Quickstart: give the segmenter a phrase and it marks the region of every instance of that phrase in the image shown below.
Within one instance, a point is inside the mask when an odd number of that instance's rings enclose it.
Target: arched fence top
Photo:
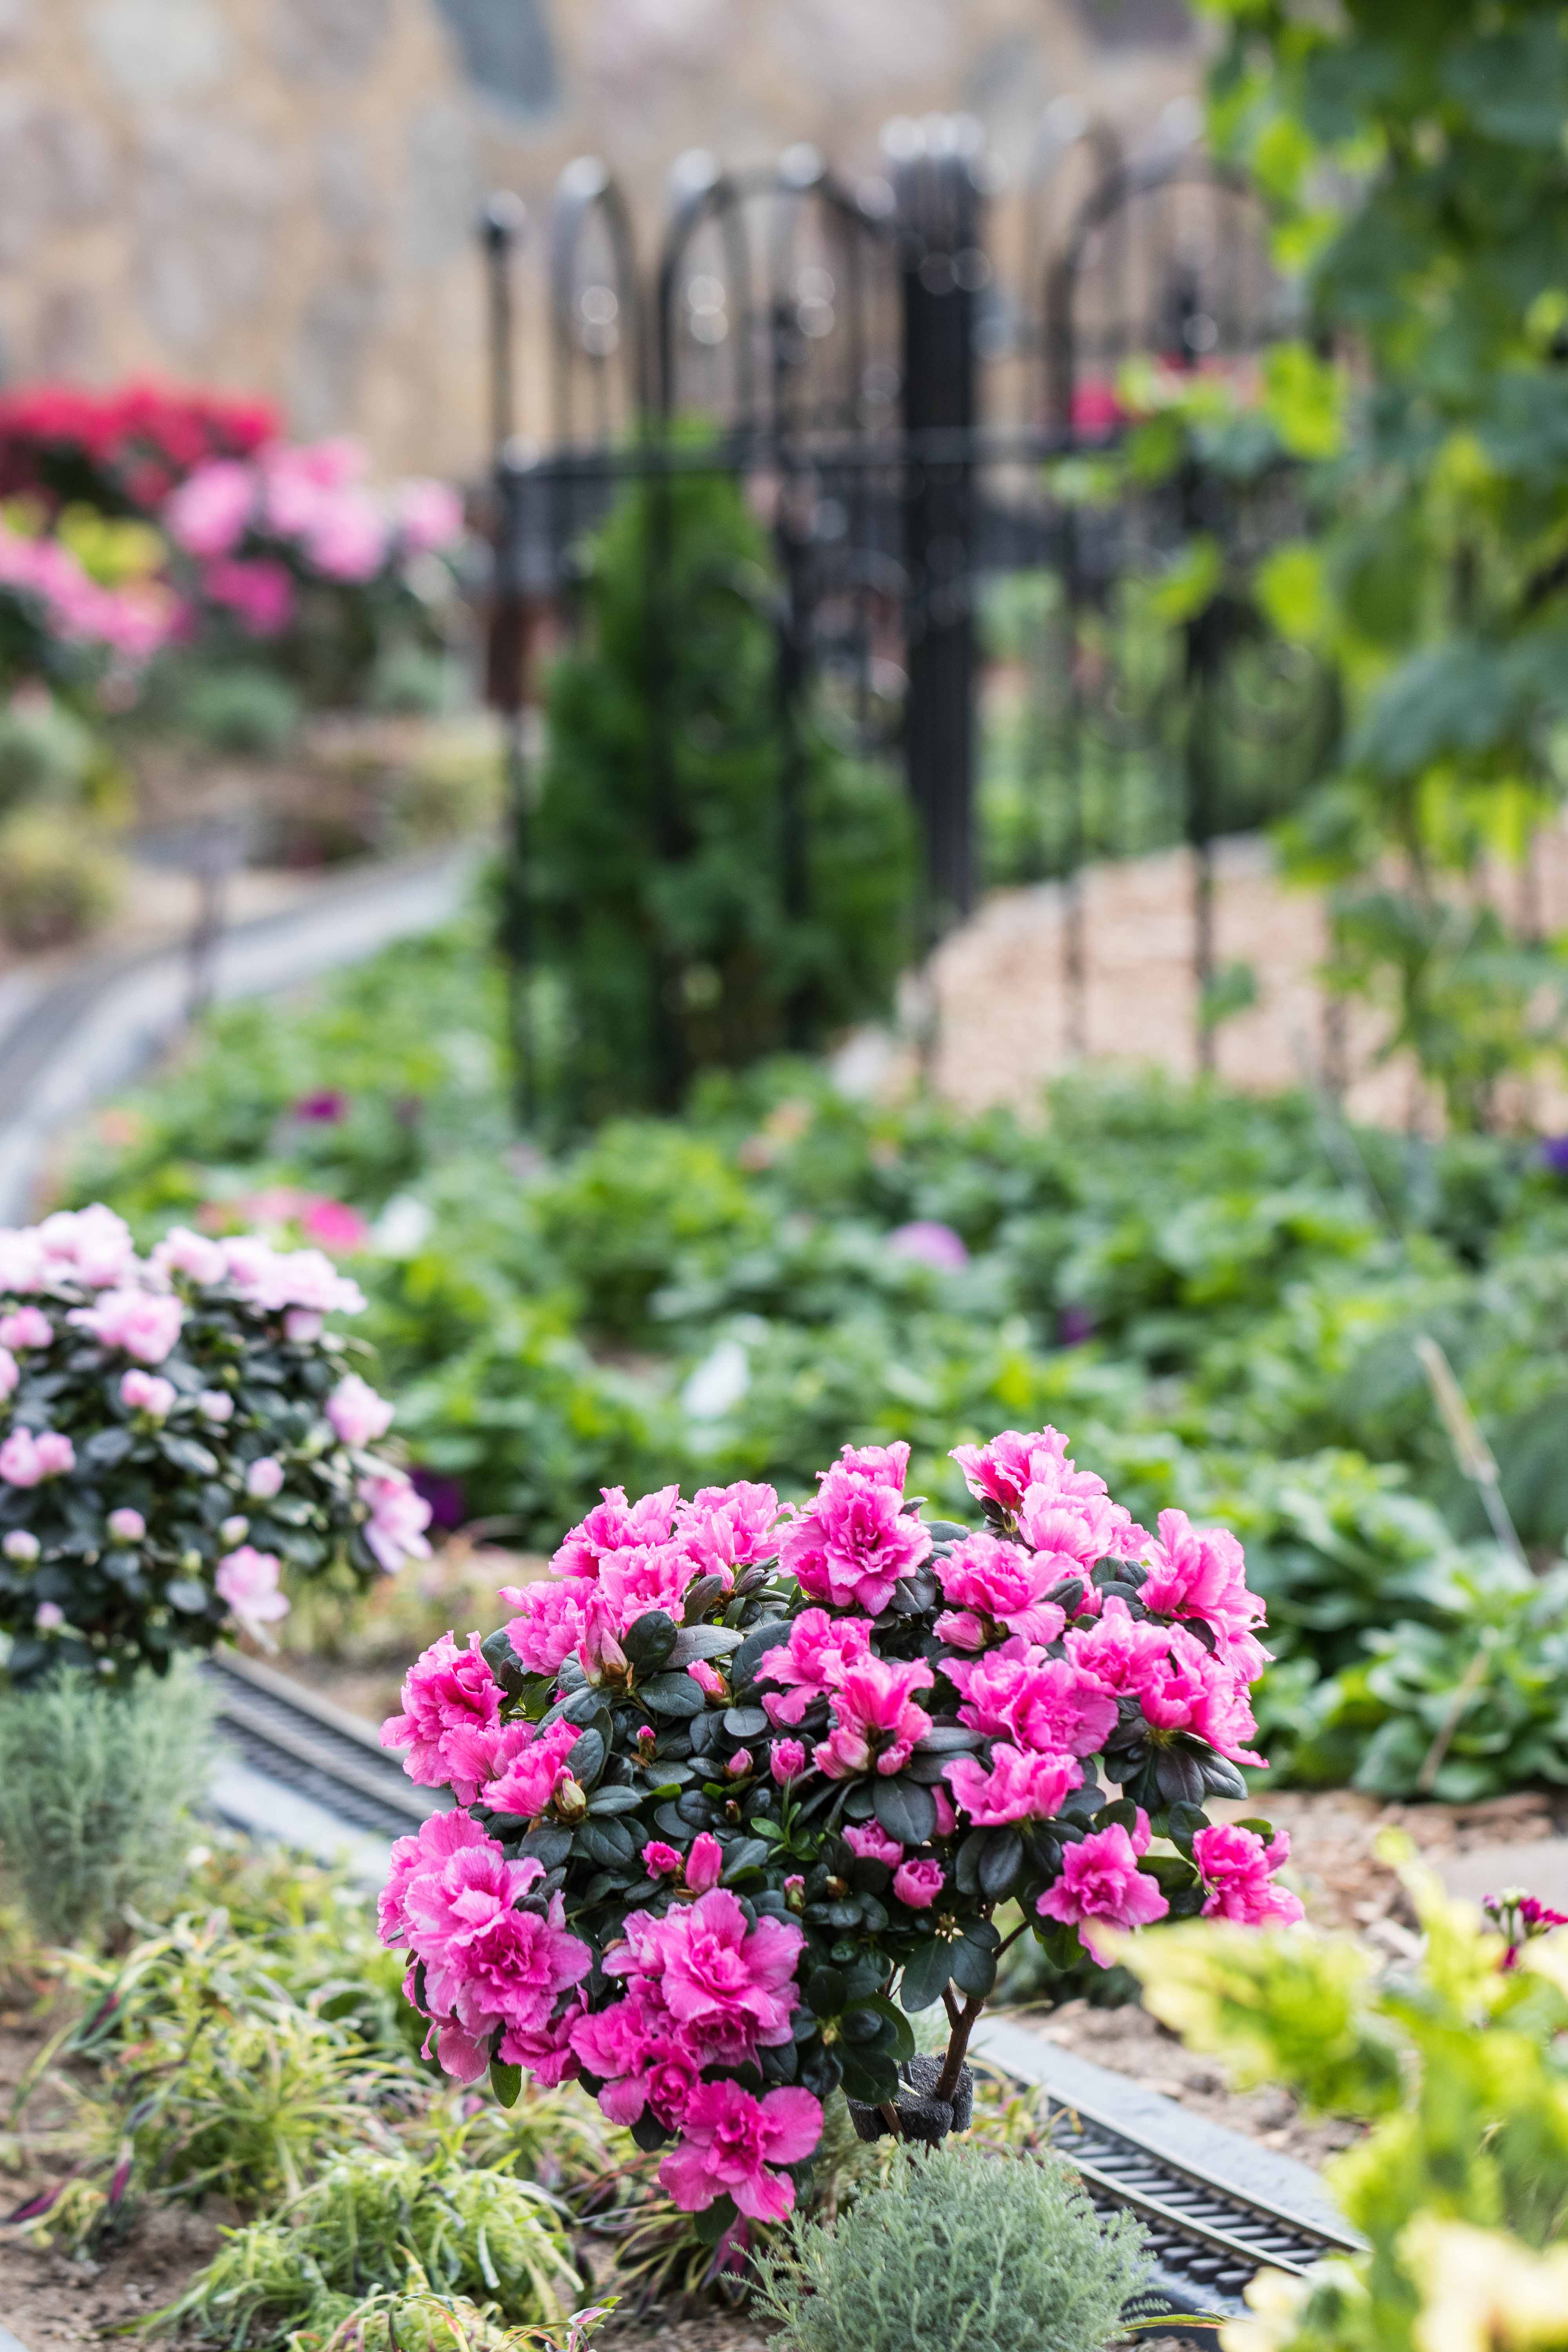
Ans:
[[[585,155],[570,162],[560,176],[548,217],[548,272],[554,438],[564,446],[579,438],[573,392],[585,371],[591,381],[598,439],[607,439],[614,429],[629,429],[647,405],[646,333],[631,215],[619,185],[600,158]],[[610,386],[618,379],[620,402],[613,400]]]

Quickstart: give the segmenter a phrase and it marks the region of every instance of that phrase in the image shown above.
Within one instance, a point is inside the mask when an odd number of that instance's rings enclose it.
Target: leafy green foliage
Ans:
[[[759,2260],[757,2302],[765,2313],[783,2323],[782,2343],[795,2352],[902,2352],[914,2344],[952,2347],[952,2352],[1095,2352],[1115,2335],[1122,2309],[1147,2273],[1139,2225],[1127,2214],[1103,2226],[1067,2169],[1057,2159],[1003,2156],[952,2146],[916,2155],[900,2148],[882,2183],[865,2191],[833,2226],[795,2221],[781,2249]]]
[[[160,2321],[166,2326],[198,2323],[203,2333],[236,2347],[280,2341],[297,2327],[334,2327],[374,2287],[416,2297],[428,2291],[481,2304],[491,2300],[503,2319],[521,2322],[564,2315],[576,2285],[560,2212],[545,2191],[507,2171],[457,2163],[427,2165],[414,2156],[361,2150],[332,2164],[270,2218],[238,2231]],[[401,2342],[395,2307],[386,2341]]]
[[[1568,2119],[1563,2051],[1568,2018],[1568,1952],[1561,1932],[1536,1937],[1505,1957],[1504,1937],[1480,1926],[1469,1906],[1447,1902],[1431,1874],[1405,1867],[1426,1941],[1418,1969],[1378,1980],[1363,1949],[1346,1937],[1259,1937],[1222,1923],[1189,1923],[1125,1951],[1150,2008],[1193,2047],[1222,2056],[1241,2083],[1282,2082],[1313,2109],[1367,2120],[1370,2133],[1332,2164],[1328,2176],[1347,2219],[1368,2241],[1368,2253],[1252,2293],[1260,2317],[1237,2333],[1246,2352],[1339,2352],[1375,2346],[1394,2352],[1430,2341],[1435,2281],[1445,2231],[1496,2232],[1479,2247],[1487,2292],[1485,2315],[1449,2305],[1443,2320],[1453,2343],[1558,2341],[1558,2335],[1514,2335],[1502,2307],[1509,2271],[1525,2251],[1558,2242],[1568,2210]]]
[[[1501,1077],[1563,1046],[1563,965],[1557,950],[1486,906],[1487,858],[1527,862],[1531,831],[1561,799],[1568,613],[1568,489],[1562,249],[1568,221],[1568,168],[1559,134],[1568,41],[1559,12],[1537,0],[1457,0],[1436,10],[1356,0],[1331,16],[1291,0],[1206,0],[1230,34],[1215,74],[1214,122],[1221,146],[1247,164],[1276,215],[1282,257],[1305,268],[1320,325],[1359,352],[1371,382],[1363,399],[1337,386],[1320,436],[1321,532],[1270,561],[1276,615],[1296,638],[1338,662],[1352,717],[1342,772],[1291,832],[1293,860],[1305,879],[1335,883],[1333,977],[1387,1011],[1389,1050],[1412,1049],[1457,1126],[1489,1124]]]
[[[118,1928],[128,1908],[153,1914],[177,1886],[195,1830],[190,1811],[203,1797],[212,1760],[210,1701],[195,1673],[182,1663],[163,1681],[147,1673],[117,1688],[85,1675],[64,1675],[37,1688],[9,1691],[0,1710],[0,1859],[40,1937],[61,1944]]]
[[[1558,1641],[1555,1585],[1532,1597],[1492,1546],[1475,1491],[1458,1472],[1414,1345],[1426,1333],[1445,1349],[1499,1458],[1507,1503],[1531,1554],[1547,1562],[1568,1538],[1563,1334],[1568,1328],[1568,1189],[1532,1146],[1472,1135],[1432,1145],[1369,1129],[1355,1138],[1382,1211],[1345,1184],[1312,1105],[1104,1075],[1058,1085],[1040,1126],[918,1102],[892,1110],[846,1102],[802,1061],[703,1079],[685,1120],[619,1120],[564,1157],[506,1157],[497,998],[474,927],[395,950],[265,1024],[220,1013],[204,1046],[113,1121],[133,1132],[119,1161],[95,1146],[77,1197],[108,1196],[148,1239],[173,1217],[274,1181],[336,1189],[381,1223],[353,1270],[370,1295],[369,1330],[414,1459],[457,1486],[468,1514],[505,1519],[523,1540],[552,1542],[611,1485],[763,1478],[799,1495],[840,1442],[912,1442],[912,1486],[950,1516],[964,1507],[948,1445],[1002,1427],[1067,1426],[1145,1524],[1171,1505],[1237,1528],[1281,1659],[1260,1690],[1265,1744],[1279,1774],[1332,1780],[1368,1767],[1379,1793],[1410,1793],[1483,1621],[1496,1648],[1450,1744],[1442,1792],[1481,1794],[1510,1786],[1516,1739],[1534,1769],[1555,1774],[1557,1748],[1532,1648]],[[970,1255],[955,1271],[903,1255],[892,1239],[911,1220],[950,1225]],[[335,1119],[291,1118],[290,1107],[333,1090]]]
[[[804,715],[797,746],[781,725],[772,607],[775,593],[763,532],[726,476],[678,473],[628,492],[586,551],[585,641],[558,662],[548,690],[548,753],[526,878],[550,960],[564,981],[570,1012],[562,1077],[567,1112],[592,1117],[651,1106],[672,1108],[699,1068],[740,1066],[788,1043],[804,1044],[887,1004],[906,946],[910,875],[907,818],[891,779],[850,763]],[[800,903],[792,905],[788,871],[799,859]]]

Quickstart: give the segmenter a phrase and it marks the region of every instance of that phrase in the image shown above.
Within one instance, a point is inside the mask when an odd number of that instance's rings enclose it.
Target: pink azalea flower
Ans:
[[[779,1546],[773,1531],[779,1517],[778,1496],[772,1486],[739,1481],[729,1486],[700,1488],[690,1503],[679,1505],[675,1515],[675,1536],[699,1574],[721,1573],[731,1583],[735,1570],[773,1559]]]
[[[251,1463],[247,1469],[245,1486],[246,1496],[252,1500],[268,1501],[273,1499],[281,1490],[285,1481],[284,1465],[275,1456],[261,1456]]]
[[[1246,1688],[1225,1658],[1211,1654],[1186,1628],[1132,1619],[1124,1602],[1113,1597],[1094,1626],[1068,1631],[1065,1644],[1074,1663],[1109,1689],[1135,1696],[1148,1723],[1158,1731],[1192,1730],[1234,1761],[1255,1764],[1264,1761],[1245,1745],[1257,1732]]]
[[[502,2024],[526,2032],[548,2023],[560,1995],[582,1980],[592,1966],[590,1948],[564,1929],[563,1900],[555,1894],[543,1913],[517,1906],[542,1870],[535,1859],[509,1863],[498,1843],[483,1835],[479,1843],[464,1842],[449,1851],[437,1866],[410,1875],[400,1903],[413,1952],[425,1963],[426,2000],[432,2017],[451,2019],[467,2035],[484,2040]],[[452,2072],[446,2046],[441,2047],[441,2063]]]
[[[73,1278],[95,1291],[121,1284],[135,1265],[134,1244],[127,1223],[104,1204],[96,1203],[79,1211],[58,1211],[43,1220],[37,1231],[48,1274]]]
[[[995,1743],[988,1770],[973,1757],[961,1756],[944,1767],[945,1777],[959,1809],[975,1826],[995,1826],[1023,1820],[1045,1820],[1055,1816],[1067,1794],[1082,1782],[1082,1770],[1076,1758],[1026,1752],[1007,1742]]]
[[[680,1854],[665,1842],[656,1840],[647,1842],[642,1850],[642,1858],[647,1874],[650,1878],[675,1874],[680,1868]]]
[[[657,1919],[646,1912],[633,1912],[626,1922],[626,1940],[605,1954],[605,1973],[654,1979],[661,2003],[682,2032],[700,2040],[713,2063],[740,2064],[762,2046],[776,2046],[791,2040],[791,2019],[799,2000],[793,1976],[805,1938],[798,1927],[763,1915],[751,1924],[735,1895],[715,1887],[691,1904],[677,1906]],[[688,1857],[687,1876],[691,1884],[691,1857]]]
[[[516,1723],[505,1727],[508,1749],[503,1768],[483,1790],[485,1803],[494,1811],[531,1820],[547,1809],[562,1783],[571,1777],[567,1759],[581,1733],[579,1727],[562,1720],[542,1731],[531,1724]]]
[[[885,1245],[889,1254],[926,1265],[942,1273],[957,1273],[968,1266],[970,1254],[960,1234],[950,1225],[935,1220],[915,1220],[895,1228],[885,1236]]]
[[[700,1659],[688,1665],[686,1673],[710,1698],[720,1699],[727,1696],[727,1687],[723,1676],[710,1662]]]
[[[224,1250],[216,1242],[184,1227],[175,1227],[154,1247],[150,1262],[155,1272],[164,1276],[178,1273],[199,1286],[210,1286],[224,1280],[227,1269]]]
[[[770,1755],[770,1772],[776,1784],[783,1786],[799,1776],[806,1765],[806,1749],[799,1739],[785,1738],[773,1741]]]
[[[690,1892],[700,1895],[717,1886],[722,1871],[723,1853],[720,1841],[710,1832],[702,1831],[695,1839],[686,1857],[684,1874],[686,1885]]]
[[[840,1461],[828,1471],[817,1474],[819,1486],[836,1473],[864,1482],[883,1486],[903,1495],[910,1450],[908,1442],[900,1440],[889,1445],[842,1446]]]
[[[109,1513],[106,1523],[108,1533],[116,1543],[128,1544],[138,1542],[146,1535],[146,1524],[142,1513],[132,1507],[119,1507]]]
[[[447,483],[428,478],[412,478],[398,484],[394,500],[396,527],[405,551],[415,553],[439,551],[462,536],[464,525],[462,500]]]
[[[244,537],[257,498],[257,477],[252,467],[237,459],[215,459],[196,467],[174,492],[163,506],[161,518],[163,528],[177,546],[192,556],[207,558],[229,555]]]
[[[1244,1553],[1235,1535],[1223,1528],[1194,1530],[1184,1512],[1172,1509],[1160,1513],[1157,1536],[1145,1553],[1150,1570],[1140,1594],[1146,1607],[1157,1615],[1200,1617],[1218,1630],[1245,1633],[1264,1621],[1265,1608],[1260,1597],[1247,1591]]]
[[[49,1632],[58,1630],[65,1622],[64,1612],[60,1605],[52,1601],[43,1601],[38,1604],[35,1612],[34,1620],[35,1629],[39,1632]]]
[[[501,1588],[499,1598],[521,1612],[504,1628],[514,1653],[528,1672],[554,1676],[567,1657],[577,1651],[585,1635],[586,1620],[579,1591],[570,1583],[555,1584],[542,1581],[523,1588]]]
[[[816,1748],[814,1762],[828,1778],[837,1780],[874,1769],[885,1776],[899,1772],[908,1761],[917,1741],[931,1728],[931,1718],[910,1696],[917,1689],[930,1688],[935,1680],[931,1667],[922,1659],[897,1664],[869,1655],[848,1667],[831,1700],[832,1731]]]
[[[552,1573],[562,1577],[596,1578],[604,1560],[616,1550],[666,1543],[671,1536],[679,1486],[671,1485],[628,1506],[624,1486],[602,1489],[603,1500],[565,1538],[549,1563]]]
[[[0,1448],[0,1479],[16,1487],[31,1487],[75,1467],[74,1448],[68,1436],[47,1431],[34,1433],[21,1426],[13,1429]]]
[[[1077,1472],[1058,1483],[1033,1486],[1026,1491],[1016,1516],[1020,1535],[1036,1551],[1061,1560],[1064,1571],[1075,1566],[1087,1571],[1105,1559],[1134,1559],[1149,1539],[1123,1507],[1111,1502],[1100,1481]]]
[[[821,2137],[823,2110],[810,2093],[795,2087],[776,2088],[758,2099],[731,2080],[700,2084],[690,2095],[682,2116],[680,2144],[663,2158],[659,2181],[682,2210],[699,2211],[727,2192],[742,2213],[753,2220],[773,2221],[785,2218],[795,2205],[795,2183],[787,2174],[768,2168],[802,2160],[812,2153]]]
[[[363,1249],[369,1240],[371,1228],[366,1219],[350,1204],[322,1196],[307,1197],[300,1217],[304,1231],[325,1249],[347,1253]]]
[[[12,1351],[47,1347],[53,1342],[53,1328],[47,1316],[30,1304],[0,1318],[0,1345]]]
[[[937,1559],[934,1570],[944,1595],[955,1607],[936,1621],[937,1635],[961,1648],[979,1650],[996,1638],[996,1627],[1042,1645],[1058,1639],[1067,1621],[1062,1607],[1043,1598],[1061,1579],[1052,1559],[1028,1553],[984,1531],[968,1538],[945,1559]]]
[[[347,488],[323,502],[313,519],[305,541],[306,555],[316,569],[331,580],[359,583],[372,579],[381,570],[388,552],[388,528],[375,502],[363,491]]]
[[[767,1653],[757,1669],[757,1678],[789,1685],[784,1696],[764,1695],[764,1707],[773,1724],[798,1724],[814,1700],[840,1686],[849,1667],[870,1655],[871,1637],[869,1623],[858,1618],[830,1619],[823,1609],[807,1609],[792,1621],[787,1641]]]
[[[8,1532],[0,1544],[0,1551],[5,1558],[29,1566],[40,1557],[41,1548],[37,1538],[28,1529],[16,1528]]]
[[[459,1650],[450,1631],[425,1651],[405,1675],[402,1688],[403,1713],[386,1717],[380,1733],[382,1746],[407,1748],[404,1769],[417,1786],[447,1786],[451,1777],[450,1737],[459,1729],[489,1729],[498,1726],[503,1693],[479,1651],[478,1633],[471,1635],[468,1646]],[[472,1789],[462,1802],[471,1802],[477,1790]]]
[[[894,1872],[893,1891],[897,1898],[907,1906],[913,1909],[930,1909],[942,1890],[945,1876],[942,1864],[933,1859],[916,1858],[906,1862]]]
[[[127,1288],[105,1289],[92,1307],[71,1310],[68,1320],[89,1331],[105,1348],[133,1356],[141,1363],[151,1366],[163,1362],[179,1339],[185,1310],[177,1297]]]
[[[861,1824],[846,1824],[843,1832],[845,1841],[860,1859],[877,1862],[891,1866],[901,1862],[905,1853],[902,1843],[888,1835],[874,1819]]]
[[[289,1614],[290,1602],[279,1588],[281,1564],[278,1557],[246,1544],[221,1558],[214,1579],[216,1590],[239,1624],[254,1636],[259,1636],[261,1629]]]
[[[431,1517],[430,1504],[415,1490],[405,1475],[389,1468],[359,1481],[359,1497],[371,1507],[364,1529],[365,1541],[385,1572],[395,1573],[408,1558],[429,1559],[431,1549],[424,1532]]]
[[[902,1512],[900,1490],[878,1481],[858,1464],[846,1460],[824,1474],[815,1504],[791,1525],[780,1547],[780,1563],[810,1598],[876,1616],[887,1606],[898,1583],[914,1573],[931,1550],[932,1538],[917,1518]]]
[[[1214,1823],[1198,1832],[1193,1840],[1194,1855],[1205,1888],[1204,1916],[1223,1917],[1256,1926],[1294,1925],[1305,1917],[1302,1905],[1295,1895],[1273,1884],[1271,1875],[1289,1859],[1289,1833],[1280,1829],[1267,1846],[1257,1832],[1237,1826]]]
[[[1066,1459],[1067,1438],[1050,1426],[1027,1436],[1010,1430],[1001,1433],[984,1446],[962,1445],[952,1450],[951,1458],[958,1463],[971,1494],[978,1499],[994,1501],[1009,1514],[1016,1511],[1029,1486],[1047,1480],[1053,1464],[1058,1470]]]
[[[197,1409],[203,1417],[216,1425],[224,1426],[233,1418],[235,1404],[234,1398],[223,1390],[206,1390],[199,1392],[196,1400]]]
[[[571,2032],[582,2011],[580,1995],[574,1996],[555,2016],[539,2026],[525,2028],[509,2025],[502,2037],[500,2052],[502,2062],[525,2068],[542,2088],[553,2088],[580,2071],[578,2060],[571,2043]]]
[[[258,639],[277,635],[289,626],[296,609],[297,598],[294,580],[286,565],[271,556],[244,560],[220,556],[204,564],[200,576],[202,592],[209,602],[234,613],[247,634]]]
[[[128,1370],[121,1378],[119,1390],[120,1400],[129,1410],[144,1412],[153,1419],[165,1419],[176,1402],[177,1392],[166,1378],[139,1370]]]
[[[324,1413],[341,1442],[357,1449],[367,1446],[384,1435],[393,1419],[393,1407],[357,1375],[350,1373],[339,1381],[327,1399]]]
[[[1053,1754],[1090,1755],[1101,1748],[1119,1720],[1116,1699],[1079,1666],[1015,1641],[978,1660],[950,1660],[944,1669],[964,1696],[958,1714],[962,1723],[988,1736],[1009,1739],[1023,1748]]]
[[[1080,1943],[1100,1966],[1110,1966],[1110,1958],[1094,1941],[1094,1923],[1126,1930],[1147,1925],[1167,1915],[1169,1906],[1155,1882],[1138,1868],[1139,1858],[1147,1849],[1151,1835],[1146,1815],[1140,1809],[1131,1836],[1121,1824],[1113,1824],[1066,1848],[1060,1878],[1037,1899],[1037,1914],[1078,1927]]]

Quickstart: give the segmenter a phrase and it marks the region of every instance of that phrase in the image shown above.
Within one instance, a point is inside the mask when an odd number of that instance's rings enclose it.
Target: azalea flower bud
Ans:
[[[248,1533],[249,1524],[248,1518],[243,1515],[236,1514],[225,1518],[220,1524],[218,1531],[219,1537],[226,1547],[232,1548],[241,1543]]]
[[[284,1483],[285,1475],[283,1465],[276,1456],[262,1456],[250,1464],[246,1475],[246,1493],[250,1498],[264,1501],[270,1500],[279,1493]]]
[[[41,1548],[38,1539],[28,1530],[17,1528],[7,1532],[0,1548],[10,1560],[24,1564],[31,1564],[38,1559]]]
[[[234,1399],[223,1391],[208,1390],[201,1392],[197,1399],[197,1408],[204,1418],[216,1424],[226,1423],[232,1417],[235,1409]]]
[[[128,1544],[137,1542],[146,1534],[145,1521],[141,1512],[131,1507],[121,1507],[110,1512],[107,1522],[108,1532],[117,1543]]]
[[[574,1822],[583,1819],[587,1813],[587,1797],[581,1785],[573,1779],[567,1778],[561,1781],[554,1793],[554,1807],[560,1818],[564,1822]]]
[[[722,1867],[723,1851],[719,1840],[710,1832],[704,1831],[697,1836],[686,1857],[685,1878],[688,1888],[696,1895],[705,1893],[718,1885]]]
[[[36,1610],[34,1622],[36,1630],[45,1632],[57,1630],[64,1624],[64,1612],[58,1604],[51,1601],[43,1601]]]
[[[791,1912],[800,1914],[805,1908],[805,1880],[802,1874],[790,1874],[784,1879],[783,1887],[786,1906]]]
[[[689,1664],[686,1671],[710,1698],[719,1699],[727,1696],[727,1687],[723,1677],[710,1661],[700,1660]]]
[[[726,1775],[733,1780],[747,1776],[752,1769],[753,1760],[750,1749],[742,1748],[734,1752],[728,1760],[725,1767]]]

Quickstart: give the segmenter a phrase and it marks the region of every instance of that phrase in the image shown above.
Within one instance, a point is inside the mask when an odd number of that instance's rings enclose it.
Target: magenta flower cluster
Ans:
[[[209,1646],[229,1626],[265,1639],[288,1609],[285,1564],[308,1576],[343,1559],[365,1580],[427,1553],[427,1509],[401,1469],[371,1449],[388,1429],[392,1410],[351,1367],[327,1318],[361,1310],[363,1295],[319,1250],[279,1251],[255,1234],[218,1240],[177,1229],[142,1259],[123,1221],[101,1204],[0,1233],[0,1630],[11,1637],[9,1670],[18,1680],[62,1660],[126,1674],[141,1662],[163,1664],[176,1646]]]
[[[518,2068],[550,2084],[580,2074],[612,2118],[665,2152],[660,2178],[676,2201],[715,2221],[774,2221],[790,2210],[834,2086],[874,2107],[895,2102],[913,2044],[905,2013],[946,2000],[954,2066],[995,1977],[1004,1904],[1060,1966],[1109,1963],[1116,1933],[1195,1913],[1288,1926],[1301,1907],[1277,1878],[1289,1845],[1261,1823],[1209,1822],[1204,1799],[1246,1794],[1239,1766],[1258,1764],[1248,1687],[1268,1659],[1239,1544],[1168,1510],[1151,1535],[1048,1429],[955,1450],[984,1526],[929,1521],[906,1495],[907,1445],[846,1447],[806,1504],[783,1508],[765,1485],[605,1497],[557,1549],[548,1580],[500,1595],[516,1614],[489,1638],[444,1636],[413,1666],[383,1735],[420,1785],[450,1788],[459,1806],[395,1848],[382,1933],[412,1954],[407,1987],[447,2070],[471,2083],[489,2065],[504,2097]]]

